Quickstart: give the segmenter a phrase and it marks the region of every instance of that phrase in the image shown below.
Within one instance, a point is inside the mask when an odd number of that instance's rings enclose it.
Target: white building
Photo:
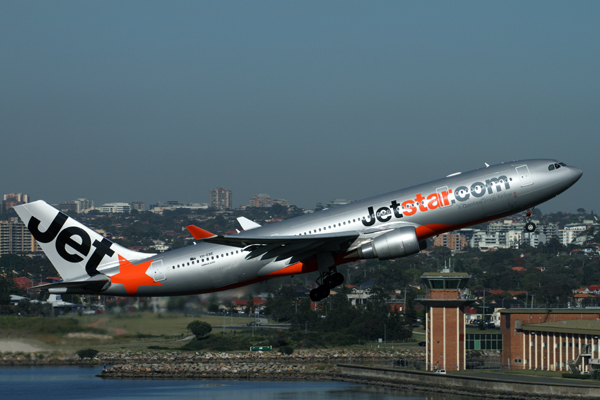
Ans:
[[[131,208],[130,204],[126,203],[116,202],[118,203],[106,203],[100,207],[99,206],[99,211],[103,213],[130,213],[131,209]]]
[[[177,201],[170,201],[166,202],[161,202],[154,204],[150,206],[150,212],[157,214],[162,214],[166,210],[170,210],[172,211],[177,209],[200,210],[204,210],[208,209],[208,204],[204,203],[180,203]]]
[[[84,198],[80,198],[73,201],[75,203],[76,207],[76,212],[79,213],[88,211],[94,208],[94,204],[93,200],[89,200]]]
[[[475,230],[469,242],[469,246],[473,248],[478,248],[482,251],[486,251],[494,249],[505,248],[512,248],[517,249],[519,248],[523,238],[523,234],[522,230],[510,230],[502,232],[498,230],[494,232]]]
[[[562,229],[560,230],[559,231],[559,241],[560,241],[562,245],[566,246],[573,242],[577,236],[580,232],[578,231],[567,229]]]
[[[355,307],[358,305],[365,305],[370,297],[371,297],[371,293],[367,290],[354,289],[353,288],[352,293],[348,294],[347,295],[348,300],[350,301],[351,305]]]

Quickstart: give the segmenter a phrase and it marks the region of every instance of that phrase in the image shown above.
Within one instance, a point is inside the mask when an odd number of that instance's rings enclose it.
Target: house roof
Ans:
[[[237,299],[233,300],[233,302],[235,305],[242,306],[246,306],[248,303],[248,299]],[[259,298],[254,298],[252,304],[257,306],[262,305],[266,303],[266,301]]]
[[[574,298],[594,298],[598,296],[590,294],[584,293],[579,293],[574,295]]]
[[[522,294],[526,294],[527,292],[523,290],[519,290],[521,291],[509,291],[510,294],[514,296],[520,295]]]

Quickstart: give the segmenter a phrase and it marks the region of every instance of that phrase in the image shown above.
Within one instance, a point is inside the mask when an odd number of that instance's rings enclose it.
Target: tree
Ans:
[[[212,326],[209,324],[205,322],[197,320],[191,322],[187,325],[187,329],[191,331],[196,337],[196,340],[200,340],[209,334],[212,330]]]
[[[217,295],[213,293],[209,298],[208,301],[208,311],[213,313],[217,313],[219,311],[219,307],[218,300],[219,302]]]
[[[416,322],[417,318],[417,314],[414,305],[414,300],[413,298],[414,294],[413,290],[409,289],[408,290],[406,294],[405,314],[405,318],[408,325],[412,327],[412,325]]]
[[[291,320],[295,313],[296,290],[290,286],[282,286],[280,289],[276,290],[274,296],[270,294],[266,303],[265,313],[271,316],[278,321],[287,320]]]
[[[245,309],[245,313],[249,315],[252,313],[254,304],[254,299],[251,293],[248,296],[248,300]]]

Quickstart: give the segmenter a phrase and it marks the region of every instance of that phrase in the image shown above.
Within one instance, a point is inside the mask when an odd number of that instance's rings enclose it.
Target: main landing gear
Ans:
[[[329,296],[330,290],[340,285],[344,282],[344,276],[340,273],[334,269],[329,272],[325,273],[321,273],[317,281],[318,287],[310,291],[309,297],[310,297],[312,301],[317,302]]]
[[[534,224],[532,221],[532,212],[534,208],[530,208],[532,209],[527,210],[525,218],[526,219],[525,230],[528,232],[534,232],[536,228],[535,222]]]

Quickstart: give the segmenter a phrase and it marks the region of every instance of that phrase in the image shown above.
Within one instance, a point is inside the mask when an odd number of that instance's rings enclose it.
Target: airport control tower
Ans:
[[[432,272],[424,273],[421,277],[427,288],[427,293],[424,297],[417,300],[426,307],[426,369],[432,371],[440,369],[451,370],[465,370],[466,361],[465,344],[466,328],[465,307],[475,301],[467,287],[470,274],[453,272],[449,269],[445,269],[440,272]]]

